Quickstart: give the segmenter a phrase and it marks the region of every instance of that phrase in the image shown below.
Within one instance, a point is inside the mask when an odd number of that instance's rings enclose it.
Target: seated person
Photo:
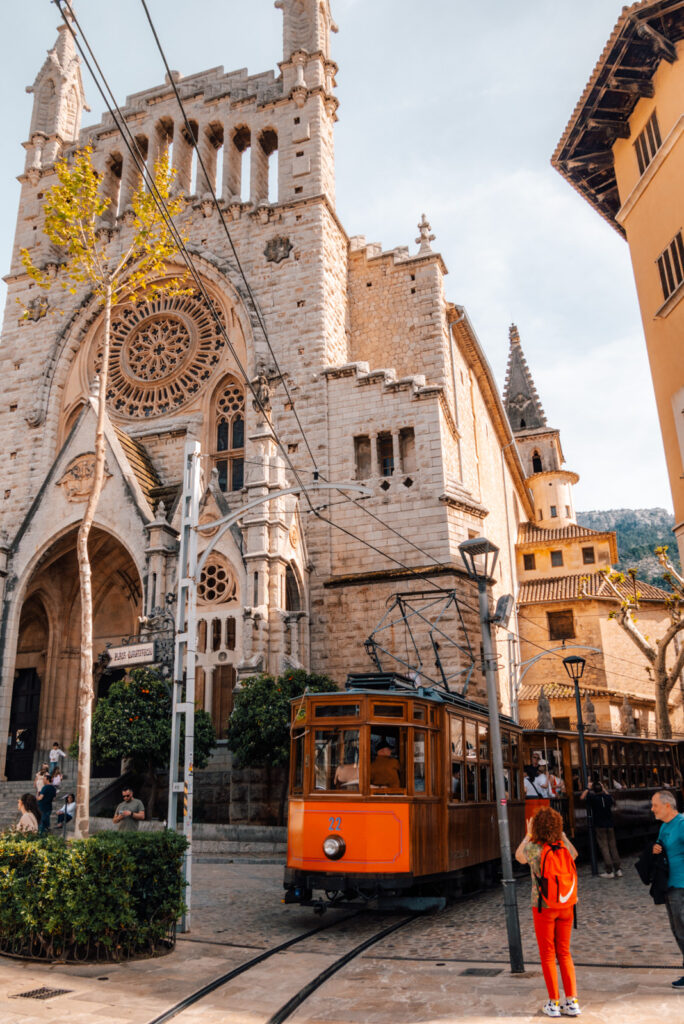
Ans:
[[[334,781],[334,785],[339,788],[345,788],[358,787],[359,779],[359,764],[352,761],[346,761],[338,766],[335,772]]]
[[[400,788],[399,761],[394,756],[391,748],[387,741],[381,741],[380,745],[377,750],[375,759],[371,762],[370,777],[371,786],[391,788]]]

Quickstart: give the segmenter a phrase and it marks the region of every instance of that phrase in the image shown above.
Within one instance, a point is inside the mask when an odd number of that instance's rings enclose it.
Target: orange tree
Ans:
[[[54,277],[35,264],[27,250],[22,250],[22,263],[29,276],[44,290],[59,289],[74,296],[85,285],[102,309],[104,325],[97,397],[97,414],[94,443],[95,458],[92,485],[78,533],[77,548],[81,609],[81,632],[78,699],[79,715],[79,748],[75,822],[76,837],[88,836],[93,688],[93,619],[91,569],[87,544],[103,485],[105,470],[105,402],[107,390],[112,312],[118,304],[163,295],[187,293],[182,281],[169,274],[168,265],[178,251],[168,225],[151,194],[142,183],[132,198],[131,209],[118,229],[113,230],[102,219],[112,200],[102,193],[102,180],[92,163],[92,147],[86,146],[70,159],[58,160],[54,166],[57,182],[47,192],[43,203],[44,231],[57,252],[58,269]],[[155,165],[155,186],[172,218],[184,209],[183,195],[171,196],[174,175],[165,157]]]
[[[112,684],[107,696],[99,699],[94,709],[92,737],[93,751],[97,761],[124,758],[132,762],[134,769],[146,776],[147,804],[148,816],[153,815],[156,799],[156,769],[169,765],[172,715],[172,702],[167,684],[155,670],[141,668],[132,670],[129,677]],[[205,710],[195,709],[194,769],[205,768],[216,740],[210,715]]]

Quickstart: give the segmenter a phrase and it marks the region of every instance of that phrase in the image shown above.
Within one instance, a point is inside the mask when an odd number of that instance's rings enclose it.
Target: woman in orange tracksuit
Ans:
[[[574,918],[574,907],[556,910],[545,907],[539,910],[539,890],[535,879],[541,876],[541,855],[545,843],[554,844],[563,843],[575,860],[578,853],[563,832],[562,816],[548,806],[538,810],[530,822],[528,832],[516,851],[516,860],[522,864],[529,863],[532,876],[532,902],[534,926],[539,949],[542,968],[549,998],[542,1011],[548,1016],[559,1017],[563,1014],[577,1017],[581,1011],[578,1003],[575,970],[570,951],[570,941]],[[559,965],[566,999],[560,1003],[556,961]]]

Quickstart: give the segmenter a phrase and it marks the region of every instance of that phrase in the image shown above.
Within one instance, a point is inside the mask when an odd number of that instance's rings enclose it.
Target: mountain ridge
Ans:
[[[578,525],[601,531],[616,531],[617,537],[619,560],[615,568],[624,571],[630,568],[635,568],[640,579],[670,590],[663,576],[664,570],[654,553],[657,547],[668,546],[668,557],[680,572],[681,568],[676,539],[672,531],[675,523],[674,516],[663,508],[589,510],[576,513]]]

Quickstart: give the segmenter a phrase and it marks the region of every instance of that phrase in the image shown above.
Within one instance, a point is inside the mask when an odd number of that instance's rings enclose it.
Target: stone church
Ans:
[[[220,320],[220,330],[201,293],[150,302],[123,302],[114,310],[107,410],[107,473],[89,548],[93,567],[95,656],[139,631],[139,618],[174,604],[184,444],[190,437],[201,444],[203,472],[201,522],[205,524],[262,496],[293,486],[294,478],[362,483],[369,493],[361,498],[345,491],[278,497],[250,509],[215,548],[199,579],[197,702],[211,713],[219,736],[224,735],[236,682],[252,673],[302,667],[344,681],[348,671],[371,668],[364,644],[397,592],[410,592],[418,604],[456,593],[461,603],[444,614],[441,645],[418,636],[418,670],[426,680],[439,678],[436,651],[447,676],[475,698],[484,698],[476,592],[463,569],[458,543],[483,533],[501,548],[491,596],[517,592],[516,544],[521,524],[536,524],[533,455],[508,423],[519,392],[508,401],[508,416],[467,311],[445,296],[445,265],[423,214],[415,246],[387,248],[347,232],[336,213],[334,135],[338,112],[330,35],[336,31],[328,0],[276,0],[283,22],[283,50],[277,74],[213,69],[174,78],[188,116],[189,131],[169,80],[126,98],[121,110],[149,167],[167,153],[189,204],[179,221],[195,268]],[[5,456],[0,546],[0,732],[8,737],[0,765],[8,779],[27,778],[54,740],[68,745],[76,730],[80,623],[75,539],[92,473],[96,405],[92,396],[103,327],[101,312],[86,289],[66,298],[38,292],[21,265],[21,248],[58,281],[61,259],[42,231],[42,200],[55,179],[54,161],[89,142],[110,203],[101,228],[120,247],[130,234],[130,201],[142,178],[109,113],[97,124],[82,126],[85,97],[72,34],[62,26],[30,90],[33,99],[0,353],[3,392],[0,427]],[[405,667],[408,640],[401,622],[390,619],[379,638],[382,667]],[[511,708],[514,647],[498,636],[502,708]],[[257,413],[248,383],[259,381],[269,414]],[[244,274],[240,270],[208,185],[214,190]],[[554,483],[562,510],[572,473]],[[96,691],[104,694],[113,674],[97,670]],[[198,172],[192,132],[211,181]]]
[[[167,152],[189,204],[180,222],[193,262],[226,330],[219,330],[200,294],[120,306],[114,311],[107,411],[107,474],[90,546],[94,577],[94,656],[138,631],[138,618],[173,600],[178,549],[179,501],[186,438],[201,442],[203,469],[202,523],[295,482],[275,434],[301,480],[360,481],[372,493],[352,501],[348,492],[282,497],[250,510],[216,548],[199,579],[198,698],[224,735],[236,681],[260,669],[277,674],[290,666],[328,673],[342,683],[348,671],[372,667],[363,646],[395,592],[460,593],[464,605],[446,616],[442,660],[453,680],[469,680],[469,695],[482,696],[476,592],[463,570],[457,544],[483,532],[502,549],[492,595],[514,591],[516,526],[534,515],[524,473],[490,367],[464,309],[445,298],[445,267],[425,216],[420,217],[416,250],[403,245],[387,250],[345,230],[336,213],[334,136],[338,110],[330,35],[336,31],[328,0],[277,0],[284,27],[278,74],[212,69],[174,78],[253,297],[253,303],[204,179],[169,81],[128,97],[121,109],[149,166]],[[128,237],[130,200],[141,178],[110,116],[83,128],[84,93],[78,55],[64,25],[30,89],[33,100],[0,355],[4,387],[0,424],[6,457],[1,546],[2,583],[0,725],[8,737],[6,774],[28,778],[34,761],[56,740],[67,745],[75,734],[80,602],[74,542],[92,472],[94,430],[93,386],[103,325],[101,313],[85,289],[63,301],[59,316],[22,270],[20,248],[58,279],[60,257],[42,232],[42,199],[55,180],[54,160],[89,142],[110,204],[102,223],[116,246]],[[406,641],[402,627],[393,625],[381,640],[386,667],[400,668]],[[270,416],[258,414],[235,354],[251,380],[266,379]],[[423,636],[421,671],[435,678],[434,652]]]

